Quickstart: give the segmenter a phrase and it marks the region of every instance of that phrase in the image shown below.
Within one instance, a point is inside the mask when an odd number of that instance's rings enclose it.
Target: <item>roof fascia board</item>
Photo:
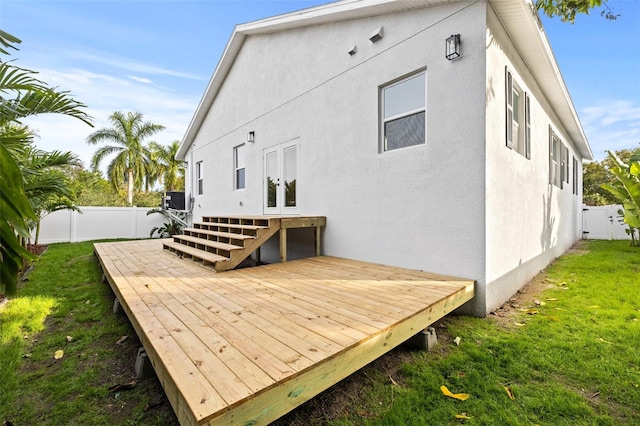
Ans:
[[[237,55],[246,39],[246,35],[238,31],[236,26],[231,36],[226,45],[222,55],[215,70],[212,75],[203,96],[198,105],[177,152],[176,159],[184,161],[188,151],[192,144],[197,132],[205,118],[217,94],[233,64]]]

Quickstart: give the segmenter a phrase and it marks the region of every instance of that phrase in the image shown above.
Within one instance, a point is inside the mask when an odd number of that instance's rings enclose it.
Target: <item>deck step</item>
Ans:
[[[215,236],[216,237],[239,240],[251,239],[255,238],[254,236],[238,233],[225,232],[194,228],[186,228],[182,230],[186,235],[199,234]]]
[[[216,271],[220,272],[236,268],[246,259],[277,233],[281,232],[280,255],[281,261],[286,261],[286,235],[287,229],[316,227],[316,241],[319,241],[319,228],[326,225],[326,218],[322,216],[203,216],[201,221],[193,223],[192,227],[184,229],[182,235],[174,235],[172,243],[166,243],[164,247],[180,255],[202,260],[206,264],[211,264]],[[319,243],[316,243],[316,252],[319,253]]]
[[[267,229],[268,226],[255,225],[234,224],[214,222],[198,222],[193,224],[195,229],[208,229],[212,227],[231,229],[254,230]]]
[[[173,252],[184,257],[186,255],[213,264],[229,261],[229,258],[219,255],[215,253],[209,252],[202,250],[189,246],[182,244],[168,241],[163,243],[163,248],[168,249]]]
[[[173,235],[174,241],[179,243],[182,241],[212,248],[226,251],[239,250],[243,249],[245,247],[232,244],[220,242],[192,236],[184,235]]]

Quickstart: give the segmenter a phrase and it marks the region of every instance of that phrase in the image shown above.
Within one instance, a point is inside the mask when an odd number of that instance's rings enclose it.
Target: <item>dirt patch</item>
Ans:
[[[586,254],[590,252],[588,248],[588,242],[585,240],[579,240],[571,249],[567,251],[567,254],[575,254],[582,255]]]
[[[538,296],[545,290],[555,287],[554,283],[550,282],[547,277],[545,269],[539,273],[504,304],[494,311],[490,312],[489,316],[495,318],[500,326],[511,328],[515,327],[514,318],[524,310],[534,308],[542,302]],[[567,254],[583,255],[589,253],[588,246],[588,242],[584,240],[579,240],[571,249],[567,251]]]
[[[48,246],[47,245],[37,244],[27,244],[27,250],[33,254],[37,256],[39,256],[43,254],[48,248]]]
[[[537,275],[528,283],[515,293],[516,294],[505,303],[497,309],[491,312],[489,316],[496,319],[498,324],[503,327],[510,328],[515,326],[514,320],[516,316],[522,314],[523,310],[533,308],[541,303],[539,296],[542,291],[554,287],[552,283],[548,281],[544,270]]]

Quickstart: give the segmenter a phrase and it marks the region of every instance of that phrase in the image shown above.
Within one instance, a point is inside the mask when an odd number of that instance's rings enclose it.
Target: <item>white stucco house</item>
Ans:
[[[323,254],[476,279],[476,298],[461,308],[463,313],[483,316],[503,303],[551,261],[566,251],[581,237],[582,160],[592,160],[592,153],[539,18],[528,0],[345,0],[236,26],[185,135],[177,157],[187,162],[187,197],[195,219],[207,214],[246,215],[323,215],[328,219],[323,235]],[[313,233],[303,229],[289,235],[292,255],[304,256]],[[458,57],[446,58],[445,46],[452,35],[459,35]],[[266,248],[261,257],[267,261],[271,256]]]

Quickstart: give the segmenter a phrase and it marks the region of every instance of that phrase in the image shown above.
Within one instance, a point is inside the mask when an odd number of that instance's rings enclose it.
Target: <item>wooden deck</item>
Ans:
[[[219,273],[162,250],[162,240],[95,243],[95,250],[107,279],[134,327],[151,361],[181,425],[256,425],[269,423],[361,368],[472,298],[474,294],[473,281],[331,257],[318,257]]]

